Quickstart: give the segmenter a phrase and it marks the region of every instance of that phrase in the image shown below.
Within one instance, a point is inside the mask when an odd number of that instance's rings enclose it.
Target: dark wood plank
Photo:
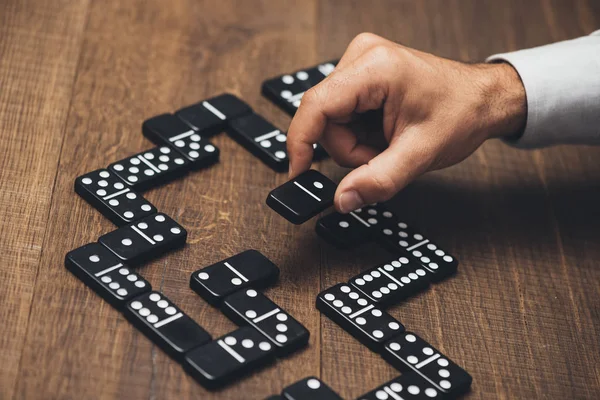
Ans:
[[[213,396],[187,376],[185,372],[61,266],[65,252],[96,238],[114,227],[72,192],[74,177],[152,145],[140,133],[142,119],[183,106],[223,91],[233,92],[270,117],[281,114],[260,97],[259,86],[265,77],[315,61],[313,9],[311,2],[282,2],[275,7],[268,1],[242,5],[235,1],[221,2],[215,10],[212,2],[171,2],[167,8],[162,2],[135,1],[131,2],[96,2],[92,5],[63,148],[40,272],[45,278],[38,281],[18,393],[27,399],[43,389],[46,397],[85,397],[90,393],[105,398],[239,398],[248,392],[259,397],[280,391],[283,386],[319,370],[319,314],[312,307],[318,288],[318,264],[314,264],[317,243],[309,225],[297,229],[268,210],[264,202],[269,189],[286,181],[286,174],[275,174],[223,134],[213,140],[222,151],[220,164],[148,193],[147,197],[162,211],[176,218],[189,230],[188,247],[141,268],[141,273],[157,288],[173,300],[216,337],[234,329],[234,325],[190,290],[188,284],[191,271],[249,248],[257,248],[279,265],[282,271],[281,282],[267,294],[307,326],[313,335],[309,348]],[[259,18],[247,20],[248,13],[256,11]],[[287,12],[296,8],[304,18]]]
[[[50,2],[8,0],[0,4],[0,139],[0,222],[0,251],[2,262],[0,270],[0,301],[3,305],[0,312],[3,327],[0,337],[0,398],[11,398],[19,373],[19,366],[28,324],[29,314],[46,225],[47,218],[70,99],[86,14],[87,2],[60,1]]]
[[[310,347],[222,391],[210,394],[183,373],[182,369],[63,268],[63,254],[115,228],[72,192],[74,177],[151,146],[139,130],[143,119],[227,90],[247,100],[259,112],[285,129],[290,120],[258,94],[264,78],[340,55],[354,35],[368,30],[426,51],[467,61],[479,61],[491,54],[587,34],[600,26],[600,6],[593,0],[484,1],[480,0],[375,1],[369,2],[333,0],[220,2],[176,0],[168,2],[135,0],[128,2],[36,2],[4,3],[0,8],[0,81],[10,83],[0,93],[0,117],[2,168],[0,252],[7,255],[0,277],[8,290],[0,290],[6,324],[0,343],[0,398],[262,398],[305,376],[315,374],[347,398],[354,398],[398,373],[313,308],[316,293],[388,258],[389,254],[372,245],[352,251],[338,251],[319,240],[313,232],[314,220],[296,228],[263,205],[268,191],[286,180],[285,174],[275,174],[223,134],[213,140],[222,150],[220,164],[146,194],[157,207],[180,221],[189,231],[188,247],[140,268],[140,272],[216,337],[235,327],[187,287],[191,271],[248,248],[257,248],[281,266],[281,282],[266,293],[308,327],[311,333]],[[600,271],[593,261],[599,258],[596,205],[599,201],[597,148],[563,147],[527,153],[492,141],[459,166],[425,176],[395,198],[393,207],[460,258],[459,275],[391,309],[391,313],[465,367],[475,378],[470,398],[596,398],[600,393],[597,367],[600,363]],[[345,172],[328,160],[317,167],[338,180]]]
[[[563,148],[532,152],[514,150],[500,143],[489,143],[457,167],[429,174],[395,198],[395,210],[405,215],[461,259],[460,274],[390,311],[409,328],[422,333],[474,376],[473,390],[467,398],[592,398],[600,392],[595,366],[598,362],[598,286],[600,271],[592,266],[597,258],[598,222],[596,216],[598,167],[593,161],[599,149]],[[321,51],[328,53],[332,47],[341,46],[362,30],[368,30],[416,48],[464,61],[478,61],[493,53],[538,45],[589,33],[599,14],[590,18],[591,3],[583,1],[520,2],[458,1],[409,2],[383,1],[370,3],[368,18],[355,3],[336,1],[322,2],[321,34],[336,39],[322,42]],[[393,376],[396,372],[324,318],[323,335],[332,345],[323,347],[322,359],[323,369],[323,378],[347,397],[352,398]],[[349,278],[358,266],[366,268],[372,265],[372,251],[353,253],[355,267],[348,271],[347,254],[326,259],[323,266],[325,287]],[[342,26],[326,23],[333,14],[343,16],[346,23]],[[577,7],[580,17],[567,11]],[[531,25],[525,21],[545,21]],[[350,353],[349,357],[339,358],[342,353]]]

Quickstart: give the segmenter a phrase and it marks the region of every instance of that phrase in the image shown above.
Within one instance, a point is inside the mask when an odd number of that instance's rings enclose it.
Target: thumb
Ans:
[[[390,144],[388,148],[370,161],[349,173],[339,184],[334,199],[336,209],[340,212],[347,213],[368,204],[388,200],[418,176],[427,171],[431,154],[426,151],[422,134],[413,131],[404,133]]]

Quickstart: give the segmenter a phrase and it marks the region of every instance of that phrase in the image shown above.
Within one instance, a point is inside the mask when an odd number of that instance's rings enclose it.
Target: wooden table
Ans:
[[[340,56],[352,37],[362,31],[374,32],[416,48],[465,61],[480,61],[490,54],[584,35],[600,27],[600,2],[593,0],[558,0],[282,1],[144,1],[4,0],[0,6],[0,283],[0,399],[165,398],[262,398],[307,375],[318,375],[345,398],[356,397],[398,373],[317,311],[313,305],[318,292],[390,257],[373,244],[351,251],[337,251],[314,235],[314,221],[293,227],[263,204],[269,190],[286,181],[286,174],[276,174],[222,133],[213,141],[221,148],[221,163],[146,194],[149,200],[182,223],[190,233],[187,247],[141,268],[140,272],[216,337],[234,329],[234,325],[189,289],[190,272],[248,248],[257,248],[280,266],[280,283],[265,292],[311,330],[309,347],[220,392],[209,394],[113,309],[63,268],[64,253],[98,238],[115,227],[72,191],[75,177],[152,146],[139,131],[142,120],[224,91],[234,92],[275,123],[286,127],[290,119],[260,96],[260,84],[265,78]],[[420,333],[473,375],[471,398],[600,398],[600,148],[562,147],[526,152],[491,141],[460,165],[422,177],[395,200],[394,208],[461,259],[458,275],[389,310],[410,329]],[[329,160],[317,166],[329,176],[339,180],[345,172]]]

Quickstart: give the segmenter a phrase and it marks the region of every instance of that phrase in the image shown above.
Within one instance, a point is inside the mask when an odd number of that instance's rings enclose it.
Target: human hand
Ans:
[[[517,73],[509,64],[467,64],[442,58],[402,46],[373,34],[362,33],[351,42],[336,68],[326,79],[305,93],[288,132],[287,144],[290,161],[290,179],[310,168],[314,143],[320,142],[334,160],[341,166],[355,168],[340,183],[335,195],[335,206],[338,211],[347,213],[368,204],[388,200],[419,175],[429,171],[444,168],[460,162],[472,153],[488,138],[514,135],[524,128],[527,113],[525,91]],[[382,109],[383,134],[387,147],[383,150],[365,143],[354,133],[349,124],[366,111]]]

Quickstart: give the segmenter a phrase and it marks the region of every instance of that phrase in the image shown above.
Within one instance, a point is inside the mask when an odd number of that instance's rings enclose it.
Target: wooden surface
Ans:
[[[251,247],[260,250],[282,268],[280,283],[265,292],[311,330],[310,347],[220,392],[208,393],[114,310],[63,268],[64,254],[115,228],[72,191],[75,177],[152,146],[139,132],[142,120],[227,90],[237,94],[275,123],[286,127],[290,119],[260,96],[260,83],[268,77],[339,56],[354,35],[367,30],[423,50],[466,61],[478,61],[493,53],[585,35],[600,27],[600,3],[594,0],[470,0],[368,1],[316,0],[281,1],[103,0],[3,0],[0,5],[0,316],[0,399],[164,398],[260,399],[309,374],[320,376],[345,398],[354,398],[398,373],[314,309],[316,293],[390,257],[374,245],[343,253],[320,241],[314,232],[314,220],[299,227],[289,224],[263,205],[268,191],[286,180],[286,174],[275,174],[223,134],[213,140],[221,148],[221,163],[146,194],[150,201],[189,229],[187,248],[140,268],[143,275],[215,336],[231,331],[235,326],[188,288],[191,271]],[[600,168],[598,148],[562,147],[526,153],[492,141],[459,166],[425,176],[397,197],[394,209],[439,242],[460,259],[459,275],[394,308],[390,312],[470,372],[474,380],[469,398],[590,398],[600,398]],[[345,172],[328,160],[317,167],[336,180]]]

